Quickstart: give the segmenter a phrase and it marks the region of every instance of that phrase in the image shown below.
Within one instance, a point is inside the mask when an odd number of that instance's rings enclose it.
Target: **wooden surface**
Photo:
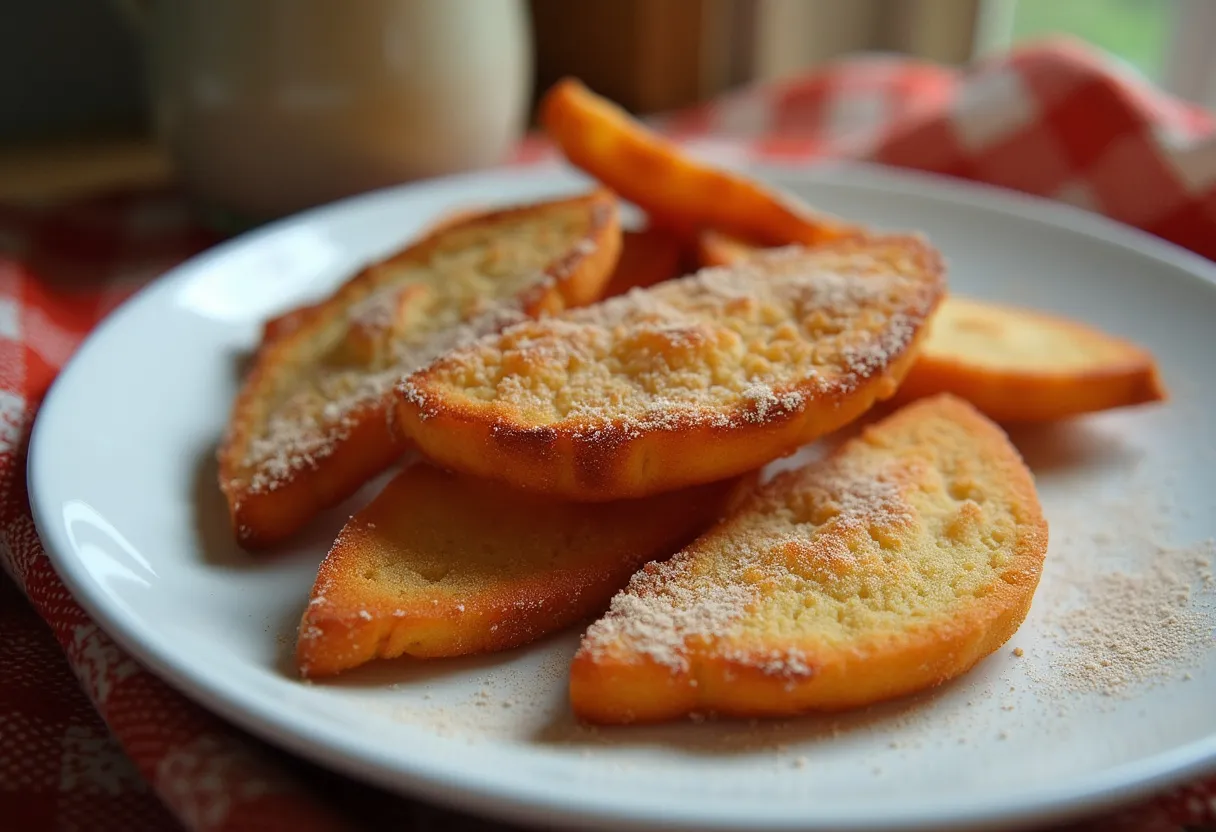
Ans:
[[[46,203],[124,187],[153,187],[171,182],[173,171],[166,155],[149,140],[138,138],[83,138],[0,147],[0,202]]]

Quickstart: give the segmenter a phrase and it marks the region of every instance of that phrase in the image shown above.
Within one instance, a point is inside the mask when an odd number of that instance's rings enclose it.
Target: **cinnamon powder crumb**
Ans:
[[[1092,575],[1085,586],[1081,605],[1047,613],[1048,635],[1059,647],[1051,660],[1053,677],[1036,680],[1058,690],[1118,697],[1142,687],[1180,676],[1214,645],[1213,615],[1195,602],[1196,584],[1205,596],[1213,588],[1212,559],[1216,546],[1211,539],[1188,547],[1158,547],[1150,566],[1142,572],[1120,571]]]

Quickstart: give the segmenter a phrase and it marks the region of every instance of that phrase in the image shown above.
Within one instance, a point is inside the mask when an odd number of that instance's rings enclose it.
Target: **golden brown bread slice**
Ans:
[[[894,399],[902,402],[947,391],[963,397],[992,418],[1004,422],[1052,421],[1098,411],[1165,400],[1166,393],[1153,356],[1141,347],[1066,318],[1035,311],[951,296],[941,305],[918,358]]]
[[[596,504],[563,502],[522,493],[491,482],[449,474],[423,463],[407,468],[345,526],[322,565],[301,625],[297,648],[297,666],[305,678],[331,675],[377,658],[457,656],[516,647],[599,612],[645,561],[669,556],[725,513],[755,477],[745,477],[638,500]]]
[[[448,354],[399,385],[398,424],[426,455],[453,469],[572,499],[599,500],[640,496],[732,476],[755,468],[855,419],[877,400],[891,396],[913,359],[923,326],[944,292],[943,266],[936,250],[917,236],[842,239],[810,250],[793,247],[759,255],[729,269],[708,270],[540,321],[526,322]]]
[[[859,232],[859,228],[824,214],[820,214],[744,175],[711,166],[684,153],[678,146],[645,127],[617,105],[593,92],[576,79],[566,77],[552,86],[540,103],[540,117],[545,129],[571,163],[583,169],[622,196],[645,210],[652,218],[674,228],[695,229],[702,227],[720,228],[774,245],[794,243],[810,245]]]
[[[916,360],[892,401],[900,403],[939,393],[951,393],[966,399],[988,416],[1002,422],[1050,421],[1102,410],[1166,400],[1167,395],[1153,355],[1141,347],[1064,317],[952,295],[942,301]],[[697,240],[698,259],[703,266],[719,266],[741,261],[764,250],[730,235],[715,231],[702,231]]]
[[[823,462],[780,474],[749,497],[737,511],[666,562],[647,565],[613,601],[609,612],[588,629],[571,666],[570,697],[578,717],[600,723],[650,722],[700,713],[758,717],[859,706],[924,689],[963,673],[1004,643],[1023,622],[1037,586],[1047,545],[1047,529],[1029,472],[1001,430],[963,401],[943,395],[912,404],[845,443]]]
[[[615,196],[603,190],[581,196],[496,211],[451,224],[356,275],[327,300],[278,318],[269,328],[234,406],[219,453],[220,481],[238,540],[249,548],[265,546],[286,538],[320,510],[341,501],[400,455],[404,443],[388,426],[388,392],[397,380],[452,347],[528,317],[590,302],[601,295],[619,253],[620,233]]]

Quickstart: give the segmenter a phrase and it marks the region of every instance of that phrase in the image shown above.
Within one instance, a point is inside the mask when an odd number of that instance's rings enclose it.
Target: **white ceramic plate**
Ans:
[[[447,207],[524,200],[577,190],[587,182],[566,169],[544,168],[478,174],[368,195],[294,217],[217,247],[160,279],[101,325],[61,375],[36,421],[29,472],[36,523],[56,566],[80,602],[126,649],[186,693],[256,734],[327,765],[393,789],[516,821],[615,828],[760,829],[954,828],[979,823],[1025,824],[1090,810],[1213,769],[1216,755],[1216,652],[1211,651],[1212,595],[1200,578],[1201,541],[1216,532],[1214,459],[1216,271],[1206,260],[1078,211],[987,189],[874,169],[766,170],[759,174],[831,211],[883,227],[924,230],[949,255],[953,290],[1063,312],[1144,343],[1159,355],[1173,398],[1169,404],[1106,414],[1013,435],[1037,475],[1051,530],[1050,558],[1032,613],[1012,642],[964,678],[937,691],[860,713],[757,725],[725,722],[586,732],[572,724],[565,699],[565,667],[578,638],[573,632],[506,654],[452,661],[380,663],[326,684],[300,684],[290,668],[295,629],[318,563],[349,507],[325,518],[286,556],[254,560],[232,545],[215,479],[213,449],[237,387],[239,366],[267,315],[325,292],[364,260],[390,250]],[[1089,624],[1144,652],[1126,669],[1082,648]],[[1171,624],[1157,599],[1172,590],[1180,599]],[[1128,682],[1119,675],[1150,675],[1102,695],[1093,682]],[[1142,575],[1139,597],[1113,570]],[[1154,563],[1177,567],[1154,577]]]

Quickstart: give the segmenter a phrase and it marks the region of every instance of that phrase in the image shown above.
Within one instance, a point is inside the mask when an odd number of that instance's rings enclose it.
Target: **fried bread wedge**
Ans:
[[[446,226],[400,252],[359,272],[327,300],[279,317],[269,329],[237,398],[218,454],[220,486],[226,496],[236,537],[247,548],[265,547],[288,537],[319,511],[341,501],[398,457],[405,446],[388,425],[389,392],[396,381],[450,348],[529,317],[591,302],[602,294],[619,254],[620,234],[616,197],[602,190],[576,197],[495,211]]]
[[[741,174],[719,169],[692,158],[675,145],[642,125],[617,105],[594,93],[576,79],[566,78],[553,85],[540,103],[540,117],[544,127],[568,160],[653,216],[675,227],[708,227],[721,229],[773,245],[798,243],[810,245],[854,233],[859,229],[837,218],[815,212]]]
[[[332,675],[378,658],[456,656],[514,648],[603,611],[611,598],[644,562],[671,555],[727,512],[755,479],[754,475],[638,500],[604,503],[569,503],[526,494],[488,481],[450,474],[421,462],[402,471],[374,500],[347,523],[322,564],[298,633],[297,662],[301,675],[311,678]]]
[[[450,353],[398,385],[397,425],[428,457],[451,469],[570,499],[603,500],[637,497],[724,478],[753,469],[847,423],[894,392],[914,358],[924,325],[946,290],[942,262],[936,250],[918,235],[841,239],[813,249],[794,247],[764,253],[728,269],[707,270],[540,321],[525,322]]]
[[[862,706],[935,686],[968,670],[1007,641],[1025,619],[1038,583],[1047,546],[1047,529],[1030,474],[1000,428],[963,401],[945,395],[915,403],[869,427],[819,463],[779,474],[751,495],[736,512],[666,562],[648,564],[612,602],[609,612],[587,630],[572,663],[569,688],[573,709],[581,719],[598,723],[656,722],[696,714],[765,717]]]
[[[947,391],[968,400],[988,416],[1003,423],[1053,421],[1115,408],[1163,401],[1168,398],[1153,355],[1137,345],[1069,319],[1025,309],[950,296],[941,306],[918,358],[894,399],[899,403]]]

